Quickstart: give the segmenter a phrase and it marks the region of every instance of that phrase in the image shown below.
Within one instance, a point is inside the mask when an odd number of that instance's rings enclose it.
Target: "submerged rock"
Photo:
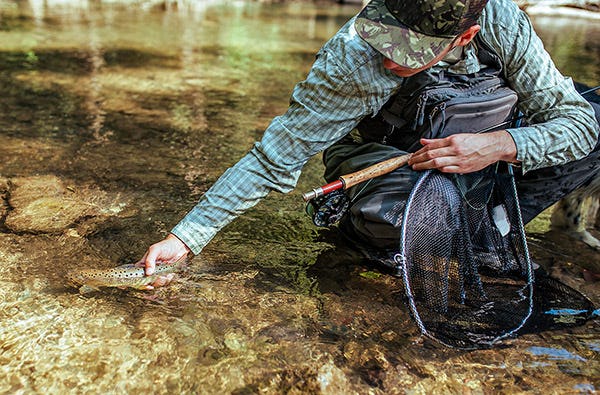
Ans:
[[[79,222],[94,220],[104,220],[113,216],[126,216],[127,203],[118,196],[111,196],[107,193],[93,186],[80,186],[74,187],[68,186],[56,176],[48,175],[17,178],[9,180],[8,187],[9,194],[8,201],[10,208],[4,224],[10,231],[32,233],[61,233]]]
[[[335,395],[333,394],[347,393],[351,392],[349,381],[344,372],[333,363],[333,361],[329,361],[320,367],[318,371],[317,380],[321,393],[325,395],[330,394]]]
[[[0,176],[0,223],[7,214],[8,210],[7,196],[8,192],[8,180]]]

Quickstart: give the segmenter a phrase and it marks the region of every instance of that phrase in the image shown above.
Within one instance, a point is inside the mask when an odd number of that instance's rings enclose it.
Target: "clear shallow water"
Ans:
[[[219,1],[163,6],[149,3],[15,2],[0,0],[0,196],[0,323],[0,393],[274,393],[516,393],[585,393],[600,388],[598,321],[574,329],[522,336],[504,348],[466,353],[444,349],[421,338],[403,306],[401,285],[392,277],[374,275],[349,251],[335,248],[333,232],[317,231],[304,215],[300,193],[320,183],[321,168],[317,157],[309,163],[296,192],[286,196],[273,196],[231,225],[211,243],[174,285],[146,294],[114,290],[82,296],[63,282],[66,271],[82,265],[109,267],[138,259],[150,243],[160,240],[228,166],[234,163],[261,134],[271,118],[285,110],[291,87],[305,76],[319,47],[356,11],[356,7],[331,4],[228,2]],[[561,70],[590,85],[600,81],[600,28],[594,22],[539,19],[533,19]],[[579,281],[578,263],[599,258],[571,241],[562,247],[547,236],[545,216],[531,225],[533,255],[556,275],[599,302],[598,286]]]

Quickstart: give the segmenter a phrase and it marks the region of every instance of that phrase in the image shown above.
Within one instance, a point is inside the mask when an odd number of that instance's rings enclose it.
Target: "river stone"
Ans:
[[[7,195],[8,193],[8,180],[0,176],[0,221],[6,216],[8,209]]]
[[[350,386],[347,378],[343,371],[339,368],[331,361],[321,366],[318,372],[317,379],[322,395],[333,395],[337,394],[350,393]]]
[[[105,192],[93,187],[74,187],[68,186],[56,176],[47,175],[10,179],[10,189],[9,204],[12,209],[8,214],[5,224],[8,229],[14,232],[45,233],[60,233],[82,219],[87,219],[99,217],[107,217],[117,214],[122,211],[125,205],[109,198]]]

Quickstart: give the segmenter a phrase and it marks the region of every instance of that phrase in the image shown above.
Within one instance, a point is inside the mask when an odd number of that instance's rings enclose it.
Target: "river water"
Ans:
[[[80,266],[110,267],[137,260],[150,244],[162,238],[227,167],[240,158],[260,135],[272,117],[284,111],[293,85],[305,76],[319,47],[357,10],[357,4],[233,1],[172,2],[46,1],[0,1],[0,323],[0,394],[117,393],[205,394],[300,393],[350,394],[417,393],[591,393],[600,387],[600,327],[597,319],[577,328],[524,335],[495,349],[467,352],[446,349],[421,337],[403,305],[402,287],[398,280],[369,268],[347,249],[336,247],[334,232],[315,229],[304,214],[300,193],[321,183],[322,168],[317,157],[309,162],[296,191],[286,196],[271,196],[220,233],[172,285],[152,292],[109,290],[82,295],[64,282],[66,272]],[[560,70],[589,85],[600,82],[600,28],[596,20],[534,17],[534,22]],[[533,256],[553,274],[600,303],[598,286],[581,280],[581,267],[599,262],[598,254],[579,244],[549,234],[547,212],[528,227]]]

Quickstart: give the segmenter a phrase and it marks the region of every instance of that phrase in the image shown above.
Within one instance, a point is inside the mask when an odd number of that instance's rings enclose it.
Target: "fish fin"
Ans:
[[[121,290],[126,290],[124,291],[131,290],[138,290],[143,291],[150,290],[154,289],[154,287],[150,285],[141,285],[137,286],[123,285],[125,286],[121,286],[115,287]]]
[[[99,291],[99,288],[98,288],[84,284],[79,288],[79,292],[82,296],[83,295],[90,293]]]

